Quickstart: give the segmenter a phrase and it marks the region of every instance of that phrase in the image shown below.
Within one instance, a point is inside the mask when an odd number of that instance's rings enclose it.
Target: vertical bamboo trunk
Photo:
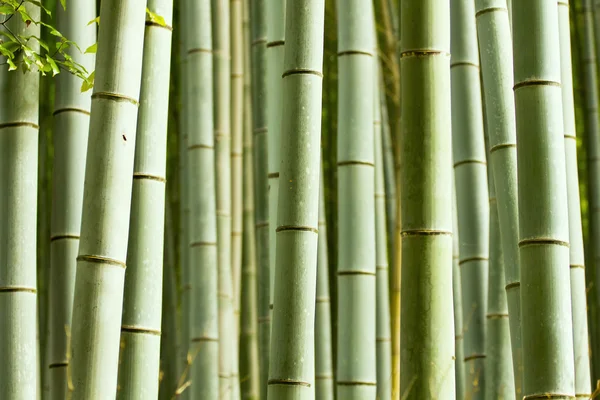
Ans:
[[[377,64],[373,52],[376,47],[374,32],[374,19],[372,2],[364,0],[346,0],[338,5],[338,134],[337,157],[338,182],[338,266],[337,397],[344,399],[372,399],[376,397],[377,368],[376,355],[376,263],[374,163],[374,136],[373,121],[374,87],[379,83],[375,80]]]
[[[3,366],[0,372],[0,393],[8,399],[23,400],[35,399],[38,391],[37,335],[36,226],[38,159],[38,139],[39,125],[38,104],[39,76],[35,66],[28,72],[8,72],[7,67],[3,66],[0,89],[2,110],[0,114],[0,196],[0,312],[0,352],[3,356]],[[26,36],[32,35],[39,36],[39,25],[32,24],[26,25],[17,14],[2,29],[10,29],[14,34]],[[36,21],[40,19],[40,8],[30,3],[21,4]],[[39,51],[39,45],[33,40],[27,43],[35,51]],[[19,54],[14,62],[21,68],[25,68]]]
[[[459,239],[458,220],[456,199],[456,195],[453,191],[452,197],[453,239],[453,253],[452,272],[453,294],[454,318],[455,340],[455,387],[456,399],[465,399],[465,375],[464,354],[463,331],[462,294],[460,268],[459,261]],[[453,181],[453,189],[454,187],[454,177],[452,177]]]
[[[266,42],[266,9],[265,0],[252,0],[251,5],[250,20],[251,24],[252,64],[251,62],[252,80],[253,143],[255,214],[257,255],[258,303],[257,308],[259,357],[260,363],[260,399],[266,399],[269,370],[271,324],[270,295],[269,230],[268,166],[267,107]]]
[[[186,124],[188,130],[187,151],[187,185],[188,205],[191,213],[188,243],[191,292],[188,314],[182,316],[189,319],[189,356],[191,360],[191,399],[221,399],[220,359],[219,352],[221,333],[219,329],[219,286],[218,278],[221,266],[218,259],[217,239],[218,235],[215,162],[215,144],[213,110],[213,68],[211,10],[211,0],[190,1],[187,19],[190,35],[186,41],[187,67],[185,76],[189,91]],[[225,156],[229,159],[228,150]],[[230,271],[229,263],[226,269]]]
[[[468,0],[451,0],[452,22],[452,59],[451,63],[452,85],[452,123],[454,167],[460,240],[459,244],[463,311],[465,378],[465,396],[471,399],[483,399],[485,392],[485,375],[484,371],[485,349],[485,329],[487,306],[489,206],[487,195],[487,176],[479,70],[479,60],[476,31],[474,3]]]
[[[329,266],[327,236],[327,228],[325,202],[323,165],[321,164],[320,190],[319,207],[319,226],[317,272],[316,307],[315,314],[315,400],[334,400],[334,395],[333,364],[332,355],[331,307],[329,288]]]
[[[374,155],[375,167],[374,200],[375,204],[376,272],[376,320],[377,398],[388,400],[392,399],[392,393],[391,346],[391,337],[389,289],[388,257],[386,221],[386,197],[384,181],[383,142],[382,138],[381,113],[382,99],[379,92],[379,74],[374,73],[375,78],[374,91]]]
[[[400,394],[405,399],[455,399],[454,342],[452,287],[452,200],[452,156],[449,150],[452,141],[451,120],[450,51],[450,18],[449,1],[425,0],[420,2],[401,2],[401,122],[402,136],[400,158],[402,162],[401,174],[402,282],[410,282],[402,288],[401,316],[401,381]]]
[[[573,328],[573,343],[575,370],[575,394],[577,398],[589,398],[591,394],[591,381],[586,298],[585,261],[579,189],[575,112],[573,88],[573,79],[571,63],[571,49],[569,7],[569,0],[559,0],[558,7],[561,71],[561,83],[563,114],[563,128],[565,152],[567,195],[569,230],[569,240],[571,291],[571,305]]]
[[[67,367],[70,361],[68,355],[75,280],[76,258],[79,245],[85,166],[85,159],[90,118],[90,92],[80,93],[81,82],[79,78],[67,73],[62,73],[56,77],[54,145],[53,193],[50,243],[51,249],[51,264],[49,292],[49,353],[46,366],[49,370],[49,399],[62,400],[67,399],[68,387]],[[96,16],[95,1],[73,1],[66,12],[61,6],[57,6],[58,29],[82,48],[87,48],[96,42],[96,25],[87,26],[83,21],[89,21]],[[74,61],[82,64],[91,72],[95,58],[93,54],[83,55],[77,50],[70,52]]]
[[[244,120],[243,133],[244,137],[243,158],[243,170],[244,174],[243,183],[243,248],[242,257],[241,302],[242,306],[241,321],[240,366],[241,390],[241,398],[249,400],[258,400],[260,395],[259,378],[259,361],[257,335],[257,307],[256,264],[256,251],[254,205],[254,198],[252,128],[250,81],[248,71],[244,77]],[[244,48],[244,70],[247,71],[250,64],[249,53],[248,1],[244,1],[244,36],[247,44]]]
[[[119,352],[119,343],[127,247],[132,190],[132,179],[141,75],[146,1],[142,0],[120,1],[106,0],[101,3],[100,19],[113,22],[101,26],[99,32],[95,85],[93,93],[84,189],[80,244],[78,256],[74,298],[70,372],[73,380],[73,399],[104,399],[115,398]]]
[[[386,231],[389,257],[389,264],[394,266],[396,249],[394,247],[394,239],[396,219],[396,205],[397,201],[396,190],[396,180],[394,166],[394,155],[392,145],[392,136],[391,127],[387,110],[387,105],[384,94],[382,92],[381,97],[382,131],[383,162],[384,176],[385,204],[386,218]],[[389,291],[393,290],[393,282],[389,281]],[[379,91],[383,92],[383,87],[380,79],[380,86]]]
[[[280,140],[282,125],[282,79],[285,43],[285,10],[286,0],[269,0],[265,3],[266,21],[266,56],[267,84],[267,124],[268,158],[267,163],[268,185],[269,254],[270,284],[270,308],[272,317],[274,290],[276,247],[276,237],[280,160]]]
[[[569,269],[569,231],[561,90],[559,35],[557,4],[542,0],[533,0],[526,2],[514,2],[513,9],[514,86],[518,153],[519,217],[519,249],[522,287],[521,296],[523,363],[524,371],[522,396],[538,396],[542,394],[557,399],[570,399],[574,394],[573,341]]]
[[[281,181],[286,183],[279,188],[276,264],[271,357],[269,367],[268,398],[287,400],[309,400],[315,397],[314,381],[315,355],[314,339],[317,266],[319,186],[323,48],[324,24],[324,0],[300,0],[289,3],[286,12],[286,28],[285,35],[287,39],[283,78],[283,127],[281,137]]]
[[[475,0],[477,28],[479,41],[486,110],[486,118],[489,138],[488,142],[489,150],[488,165],[494,177],[494,188],[497,198],[496,202],[500,228],[501,250],[504,259],[505,289],[507,297],[516,398],[522,399],[522,368],[520,286],[518,245],[517,241],[519,229],[517,196],[517,160],[514,100],[512,91],[513,77],[512,48],[510,40],[510,19],[506,7],[505,0]]]
[[[129,240],[127,252],[127,266],[121,330],[121,347],[117,399],[157,398],[159,389],[162,289],[164,236],[167,133],[169,96],[173,0],[149,0],[148,9],[165,19],[165,27],[147,20],[144,39],[143,65],[133,175],[132,202],[129,226]]]
[[[230,4],[231,20],[230,30],[231,40],[231,156],[231,195],[232,199],[231,224],[231,242],[232,280],[236,334],[236,339],[239,335],[241,282],[243,208],[243,163],[242,159],[243,153],[243,106],[244,62],[243,11],[243,0],[231,0]],[[233,348],[234,356],[237,360],[237,341]]]
[[[219,362],[220,398],[224,400],[233,399],[235,392],[234,387],[237,383],[238,378],[234,374],[236,360],[233,348],[236,342],[235,335],[231,262],[231,215],[232,207],[231,184],[231,116],[230,102],[231,98],[230,87],[231,80],[230,41],[230,0],[212,0],[213,61],[214,65],[213,71],[214,122],[216,177],[217,227],[218,259],[219,271],[218,275],[219,331]]]

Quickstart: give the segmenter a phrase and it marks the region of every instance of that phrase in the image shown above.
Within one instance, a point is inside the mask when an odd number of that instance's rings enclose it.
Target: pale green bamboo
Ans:
[[[148,9],[164,19],[165,27],[147,20],[144,39],[143,63],[133,176],[132,201],[129,225],[129,237],[121,329],[121,345],[117,399],[157,398],[159,389],[161,323],[162,313],[162,290],[165,211],[167,132],[169,100],[171,39],[172,35],[173,0],[148,0]]]
[[[374,52],[376,45],[372,2],[365,0],[346,0],[338,5],[338,134],[337,157],[338,185],[338,298],[337,363],[337,397],[344,399],[356,399],[375,398],[377,389],[376,326],[376,258],[374,164],[374,87],[378,84],[376,72],[378,67]]]
[[[218,297],[219,309],[219,364],[220,398],[224,400],[233,399],[234,387],[237,383],[237,377],[233,376],[237,359],[234,360],[233,347],[237,344],[235,332],[231,261],[231,215],[232,207],[231,184],[231,106],[230,102],[231,96],[230,89],[231,85],[230,34],[230,0],[212,0],[213,62],[214,133],[215,143],[217,222],[219,281]]]
[[[514,99],[512,91],[513,71],[510,20],[506,6],[506,0],[475,0],[477,25],[486,108],[486,118],[489,135],[489,155],[488,166],[492,171],[494,178],[494,188],[496,192],[502,251],[504,261],[505,287],[507,297],[516,398],[522,399],[522,364],[520,290],[518,239],[517,168],[516,133],[514,107]]]
[[[285,38],[287,38],[283,77],[283,108],[280,156],[282,161],[280,172],[281,181],[286,183],[279,186],[276,266],[271,353],[268,387],[268,398],[286,400],[307,400],[315,398],[314,380],[315,356],[314,335],[317,270],[320,155],[324,23],[324,0],[297,0],[287,5]]]
[[[37,398],[39,369],[37,362],[38,354],[37,327],[36,236],[37,223],[36,216],[37,198],[39,114],[38,109],[39,74],[34,65],[29,72],[8,72],[5,65],[0,72],[0,93],[2,109],[0,113],[0,215],[0,302],[0,354],[4,355],[0,374],[0,392],[5,399],[28,400]],[[39,24],[25,24],[17,14],[2,29],[10,29],[13,34],[27,36],[40,34]],[[35,21],[40,19],[40,8],[31,3],[21,4]],[[33,39],[26,44],[34,51],[39,51],[39,44]],[[20,54],[15,61],[20,69],[25,68]]]
[[[219,347],[221,346],[219,324],[219,275],[221,264],[219,264],[217,243],[218,231],[215,162],[215,143],[213,109],[213,32],[211,22],[211,0],[190,1],[186,19],[186,29],[190,34],[186,40],[187,67],[185,79],[188,88],[186,125],[188,130],[187,145],[187,184],[188,204],[191,213],[188,242],[191,295],[188,313],[182,317],[189,319],[189,354],[192,364],[189,376],[182,383],[190,379],[191,383],[190,399],[203,399],[212,400],[221,399],[221,389]],[[225,270],[230,271],[230,264],[227,264]],[[224,156],[229,160],[229,150]],[[227,233],[226,239],[231,238]]]
[[[463,324],[465,373],[465,396],[471,399],[483,399],[485,392],[485,375],[484,371],[485,349],[485,328],[487,307],[489,208],[487,192],[487,175],[479,69],[479,60],[475,16],[474,2],[470,0],[451,0],[452,24],[451,44],[452,54],[451,66],[452,84],[452,124],[454,167],[458,217],[458,226],[461,233],[459,245],[463,310]]]
[[[400,170],[401,194],[402,268],[401,331],[401,388],[400,395],[404,399],[455,399],[454,342],[452,287],[452,195],[451,110],[450,65],[450,17],[449,2],[444,0],[425,0],[418,2],[401,1],[401,116],[402,137],[400,157],[403,166]]]
[[[273,310],[276,249],[276,236],[279,183],[280,155],[280,140],[282,125],[282,79],[285,43],[285,12],[286,0],[267,0],[265,4],[266,18],[266,39],[267,99],[268,159],[267,164],[269,200],[269,252],[270,274],[270,309]]]
[[[257,289],[258,303],[257,307],[258,337],[260,368],[260,399],[267,399],[267,384],[269,373],[270,341],[271,327],[270,293],[269,214],[268,159],[267,110],[268,106],[266,65],[266,9],[265,0],[252,0],[250,9],[251,37],[252,105],[254,177],[255,214],[257,255]]]
[[[50,236],[51,256],[51,263],[49,291],[49,338],[47,363],[49,383],[49,398],[57,400],[67,399],[67,369],[69,362],[68,351],[72,312],[75,280],[76,260],[79,244],[85,165],[90,114],[91,92],[80,93],[81,80],[72,74],[62,73],[56,77],[55,107],[54,111],[55,123],[53,142],[54,146],[53,189],[51,232]],[[95,1],[73,0],[66,11],[59,5],[56,10],[57,27],[64,35],[77,43],[83,50],[96,42],[96,26],[85,24],[96,16]],[[72,47],[69,52],[74,61],[80,63],[89,71],[93,70],[95,54],[84,54]]]
[[[393,148],[391,128],[384,91],[380,89],[381,95],[382,125],[383,166],[384,170],[384,174],[386,217],[386,224],[389,260],[389,265],[395,265],[396,251],[394,244],[394,238],[396,222],[396,206],[397,202],[396,187],[396,180],[394,164],[394,152]],[[393,283],[390,279],[390,292],[393,288]]]
[[[100,25],[94,89],[92,96],[91,115],[84,189],[80,244],[78,253],[73,312],[70,373],[73,379],[73,399],[114,399],[117,383],[120,331],[127,249],[132,190],[132,179],[141,76],[146,0],[106,0],[101,3],[100,19],[113,23]]]
[[[244,119],[243,134],[244,138],[243,157],[243,170],[244,174],[243,183],[243,239],[241,291],[241,301],[242,307],[240,336],[240,363],[241,395],[243,399],[252,400],[258,400],[260,395],[259,378],[259,360],[257,336],[257,297],[256,274],[256,251],[254,205],[253,161],[251,100],[249,67],[250,63],[249,55],[250,45],[249,40],[248,1],[244,1],[243,5],[244,11],[244,36],[246,44],[244,48],[244,70],[247,71],[244,77]]]
[[[514,2],[513,7],[514,90],[516,115],[519,204],[519,243],[521,290],[523,365],[523,396],[550,397],[554,399],[570,399],[574,394],[573,340],[569,269],[569,236],[563,119],[562,112],[558,11],[556,3],[540,0],[533,0],[526,2]]]
[[[319,209],[319,227],[317,269],[316,308],[315,309],[315,400],[334,400],[334,395],[333,364],[331,318],[331,306],[329,286],[329,262],[328,255],[326,214],[324,188],[325,187],[322,160],[321,163]]]
[[[241,281],[242,251],[243,199],[243,163],[242,159],[243,153],[243,112],[244,56],[243,17],[242,0],[230,0],[231,22],[230,28],[231,44],[231,157],[231,196],[232,200],[231,215],[231,248],[232,270],[232,282],[234,302],[234,310],[236,329],[236,337],[239,337],[240,311]],[[233,348],[237,360],[237,343]],[[238,372],[234,371],[234,375]]]
[[[464,353],[463,332],[464,334],[463,323],[462,298],[461,278],[459,260],[459,241],[458,220],[456,199],[456,195],[453,191],[452,197],[453,239],[452,275],[453,291],[454,320],[455,342],[455,387],[456,399],[465,399],[465,376]],[[454,191],[454,175],[453,178],[453,189]]]
[[[585,262],[580,200],[577,155],[576,129],[573,84],[569,11],[569,0],[564,0],[558,1],[562,99],[565,155],[569,230],[569,238],[572,322],[573,322],[573,343],[575,370],[575,393],[577,398],[591,398],[591,384],[586,295],[587,295],[585,276]]]
[[[373,121],[374,127],[374,141],[375,181],[374,186],[375,190],[374,197],[375,206],[376,270],[376,338],[377,376],[377,399],[392,399],[391,339],[390,307],[389,286],[388,247],[386,217],[386,197],[384,179],[384,163],[381,118],[381,108],[382,99],[379,92],[379,74],[374,72],[374,117]],[[376,68],[376,72],[380,69]]]

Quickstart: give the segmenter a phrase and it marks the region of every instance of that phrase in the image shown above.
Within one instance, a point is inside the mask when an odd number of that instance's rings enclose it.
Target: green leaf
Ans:
[[[84,53],[96,53],[97,51],[97,42],[87,48]]]
[[[44,26],[50,30],[50,34],[51,34],[58,37],[63,38],[63,35],[51,25],[43,22],[44,21],[39,21],[39,25],[40,23],[43,27]]]
[[[149,21],[157,24],[161,26],[166,26],[166,23],[163,17],[151,11],[147,8],[146,7],[146,11],[148,18]]]
[[[60,70],[58,66],[54,60],[48,55],[46,55],[46,60],[52,71],[53,76],[54,76],[60,73]]]
[[[100,16],[97,17],[87,23],[88,26],[94,23],[96,23],[98,26],[100,23]]]
[[[9,66],[9,69],[7,70],[12,71],[17,69],[17,67],[14,63],[10,57],[9,59],[8,57],[7,62]]]
[[[26,0],[26,1],[39,7],[49,16],[51,16],[52,15],[50,10],[45,7],[44,6],[40,1],[34,0]]]
[[[60,0],[60,2],[63,8],[63,10],[66,10],[66,0]]]
[[[8,15],[13,14],[15,10],[13,6],[7,4],[4,4],[0,5],[0,14]]]
[[[81,87],[81,91],[82,93],[87,91],[91,89],[93,86],[94,85],[95,71],[93,71],[83,82]]]

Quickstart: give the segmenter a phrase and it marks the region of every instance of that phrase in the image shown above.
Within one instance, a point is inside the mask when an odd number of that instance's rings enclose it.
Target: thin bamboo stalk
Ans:
[[[50,242],[51,250],[51,263],[49,293],[49,347],[46,368],[48,368],[50,399],[63,400],[67,398],[68,388],[67,368],[69,363],[68,353],[75,280],[76,260],[79,243],[83,194],[85,164],[90,116],[91,92],[80,93],[81,81],[75,76],[62,72],[56,78],[55,108],[54,110],[55,124],[53,141],[55,158],[53,173],[53,192]],[[59,5],[56,11],[58,29],[82,48],[87,48],[96,42],[96,27],[81,22],[91,20],[96,16],[95,1],[73,1],[67,11]],[[73,48],[70,54],[74,61],[80,63],[88,70],[92,70],[95,58],[94,54],[84,54]]]
[[[285,35],[287,39],[283,78],[283,128],[281,136],[281,181],[286,183],[279,187],[277,243],[271,358],[269,367],[268,398],[287,400],[306,400],[315,398],[314,380],[315,356],[314,344],[316,283],[317,279],[318,223],[321,117],[324,20],[324,0],[298,0],[288,4],[286,12],[286,26]]]
[[[331,305],[329,287],[329,266],[327,236],[327,227],[325,201],[323,165],[321,160],[321,176],[319,206],[319,226],[317,272],[317,279],[315,321],[315,400],[334,400],[333,362],[332,353],[331,310]]]
[[[452,138],[451,124],[450,51],[450,17],[449,2],[444,0],[425,0],[420,2],[401,2],[401,95],[402,135],[400,158],[402,162],[400,181],[402,211],[401,215],[402,239],[402,282],[410,282],[402,288],[401,315],[401,397],[406,400],[432,398],[455,399],[453,306],[452,297],[452,200],[452,155],[449,150]]]
[[[167,131],[169,103],[170,65],[173,7],[173,0],[148,0],[148,9],[165,19],[165,27],[147,20],[144,38],[142,80],[137,127],[129,237],[121,334],[121,347],[117,399],[145,398],[152,399],[158,398],[160,365],[160,343],[161,333],[165,211]]]
[[[379,92],[379,74],[375,72],[374,99],[374,133],[375,191],[375,210],[376,264],[376,344],[377,370],[377,399],[392,399],[391,337],[388,261],[388,247],[386,217],[386,197],[384,179],[384,163],[381,118],[382,99]]]
[[[84,189],[80,244],[78,253],[73,313],[73,326],[71,347],[72,361],[69,367],[73,383],[73,399],[114,398],[117,382],[121,318],[129,226],[123,226],[123,221],[129,221],[131,206],[132,180],[141,76],[146,0],[117,1],[106,0],[101,3],[100,19],[113,23],[100,25],[96,63],[96,76],[92,104]]]
[[[463,334],[464,332],[463,323],[461,279],[459,260],[460,256],[459,249],[459,239],[458,220],[456,199],[456,195],[453,191],[452,197],[453,211],[452,209],[453,225],[453,253],[452,272],[454,317],[455,341],[455,387],[456,399],[465,399],[465,378],[464,351]]]
[[[3,65],[0,81],[0,93],[2,109],[0,113],[0,215],[0,303],[0,352],[3,356],[3,365],[0,371],[0,392],[6,399],[27,400],[37,398],[39,384],[38,351],[38,321],[36,269],[36,240],[37,220],[36,216],[38,176],[39,88],[39,73],[33,65],[31,70],[24,73],[20,71],[10,72]],[[40,35],[39,24],[26,24],[17,14],[0,29],[10,29],[14,35]],[[29,15],[38,22],[40,18],[40,8],[32,3],[25,3],[20,6],[25,7]],[[26,43],[34,51],[39,51],[39,44],[33,39]],[[17,55],[15,62],[23,69],[22,55]]]
[[[573,325],[573,344],[575,368],[575,394],[577,398],[591,398],[591,383],[586,294],[585,260],[579,189],[575,111],[573,88],[573,78],[571,62],[571,47],[569,7],[569,0],[559,0],[558,5],[561,72],[561,82],[566,173],[569,231],[569,239],[572,319]]]
[[[517,156],[514,105],[514,99],[512,91],[513,79],[512,47],[510,40],[510,21],[504,0],[475,0],[477,28],[478,32],[486,109],[486,118],[489,135],[488,146],[488,166],[492,171],[497,199],[505,278],[505,288],[507,297],[516,398],[522,398],[522,358],[519,259],[517,239],[519,230],[517,194]]]
[[[568,399],[574,395],[573,339],[569,272],[566,267],[569,263],[569,231],[562,105],[560,59],[558,6],[554,3],[541,0],[532,0],[527,2],[514,2],[513,7],[514,91],[516,115],[519,201],[519,244],[521,287],[522,336],[523,356],[523,396],[548,396],[558,399]]]
[[[191,287],[190,306],[183,318],[189,318],[189,357],[191,361],[191,386],[190,399],[221,400],[222,381],[219,376],[220,370],[220,341],[219,276],[221,265],[218,256],[217,240],[218,236],[215,149],[213,109],[214,104],[213,87],[213,44],[211,18],[211,0],[189,1],[187,16],[189,37],[185,40],[187,59],[186,82],[188,91],[186,126],[188,130],[187,145],[187,201],[191,215],[188,233],[189,280]],[[230,263],[224,268],[230,272]],[[229,151],[223,157],[229,159]],[[231,237],[227,233],[226,240]]]
[[[252,55],[251,69],[252,73],[252,88],[254,183],[257,256],[258,304],[257,308],[259,356],[260,362],[260,399],[266,399],[269,370],[270,345],[271,327],[270,292],[269,229],[269,198],[268,175],[268,119],[266,60],[266,10],[265,0],[253,0],[251,4],[250,12]]]
[[[392,138],[391,127],[387,110],[387,103],[383,94],[381,95],[382,131],[383,161],[385,198],[387,243],[388,243],[388,257],[390,266],[395,264],[396,249],[394,247],[394,239],[397,209],[396,208],[397,201],[396,188],[396,181],[394,165],[394,155],[392,145]],[[389,291],[393,290],[393,282],[389,281]],[[381,86],[379,90],[381,93]]]

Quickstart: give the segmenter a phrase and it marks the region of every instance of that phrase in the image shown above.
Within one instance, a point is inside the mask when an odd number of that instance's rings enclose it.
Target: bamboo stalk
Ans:
[[[131,205],[132,181],[141,74],[146,1],[142,0],[117,1],[107,0],[101,3],[100,19],[113,22],[100,26],[96,64],[96,76],[92,104],[84,189],[80,244],[78,254],[73,313],[73,327],[71,347],[72,361],[69,367],[73,383],[73,398],[78,399],[112,398],[116,391],[122,306],[129,226],[122,221],[129,221]]]
[[[318,222],[321,116],[324,15],[324,0],[299,0],[289,3],[286,12],[286,49],[283,78],[283,106],[281,144],[281,182],[286,182],[279,189],[276,266],[272,334],[271,343],[272,349],[269,367],[268,398],[287,400],[314,399],[315,361],[314,335],[315,323],[315,303],[317,270]]]
[[[0,393],[8,399],[25,400],[37,398],[39,378],[38,357],[38,323],[36,268],[36,242],[37,220],[36,216],[38,176],[39,88],[39,73],[33,64],[31,70],[24,73],[20,71],[8,72],[5,65],[0,73],[0,101],[1,105],[0,122],[0,218],[0,298],[0,352],[3,356],[3,366],[0,372]],[[26,24],[17,14],[0,29],[10,29],[13,34],[25,36],[33,35],[40,37],[40,25]],[[31,3],[20,4],[34,20],[40,21],[40,8]],[[35,52],[39,52],[39,44],[33,39],[26,43]],[[19,68],[25,68],[21,55],[17,55],[15,61]]]
[[[51,264],[49,292],[49,345],[47,363],[49,382],[49,399],[66,400],[68,391],[67,377],[69,336],[71,329],[77,251],[79,246],[86,152],[90,119],[91,92],[80,93],[81,81],[77,77],[67,73],[61,73],[56,77],[54,146],[53,191],[50,244],[51,248]],[[85,49],[96,42],[96,29],[94,25],[88,26],[82,21],[89,21],[96,16],[95,2],[73,1],[67,12],[59,5],[56,11],[58,30]],[[74,61],[80,63],[88,70],[92,70],[95,58],[94,54],[85,55],[73,48],[70,54]]]
[[[540,392],[557,399],[568,399],[574,395],[573,340],[569,272],[566,267],[569,263],[569,231],[562,107],[559,37],[558,12],[556,3],[539,0],[513,3],[513,37],[515,85],[514,89],[516,116],[519,201],[519,245],[521,286],[522,337],[524,374],[522,396],[539,396]]]
[[[465,399],[465,376],[464,353],[463,332],[464,334],[463,322],[462,299],[461,277],[459,261],[460,257],[459,248],[459,240],[458,219],[456,199],[456,195],[453,191],[452,197],[452,203],[453,207],[452,211],[453,223],[453,255],[452,268],[453,298],[454,313],[455,345],[455,387],[456,399]],[[453,189],[454,191],[454,175],[453,178]]]

